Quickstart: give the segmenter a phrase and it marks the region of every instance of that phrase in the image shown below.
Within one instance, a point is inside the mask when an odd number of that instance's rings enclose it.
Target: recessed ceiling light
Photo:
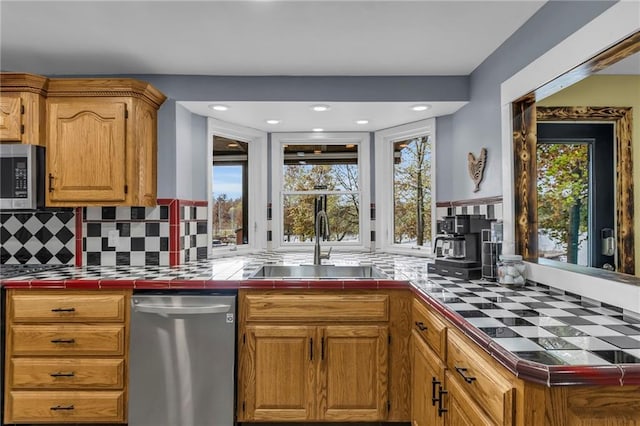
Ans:
[[[357,119],[356,124],[362,125],[367,124],[370,122],[367,120],[361,119],[363,120],[358,120]]]
[[[314,105],[310,108],[314,111],[319,112],[329,111],[330,107],[329,105],[325,105],[320,104],[316,105]]]
[[[230,108],[228,106],[219,104],[215,104],[213,105],[209,105],[209,109],[210,108],[216,111],[226,111]]]
[[[322,128],[313,128],[312,131],[315,132],[321,132],[325,130]]]
[[[278,124],[282,121],[275,119],[268,119],[270,120],[266,120],[266,123],[274,125],[277,124]]]
[[[426,104],[422,104],[420,105],[416,105],[412,107],[412,110],[417,111],[423,111],[427,110],[431,108],[431,106]]]
[[[239,147],[239,144],[235,142],[232,142],[227,145],[227,146],[231,148]]]
[[[320,154],[323,152],[319,149],[315,149],[314,152],[314,154]]]
[[[347,144],[344,146],[348,149],[351,149],[355,147],[355,144]]]

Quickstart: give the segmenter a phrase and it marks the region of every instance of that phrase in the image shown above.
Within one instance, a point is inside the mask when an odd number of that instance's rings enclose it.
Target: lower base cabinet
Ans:
[[[444,417],[444,412],[442,396],[444,391],[445,368],[440,360],[427,345],[419,335],[414,330],[412,338],[412,426],[439,426],[443,425]]]
[[[129,302],[131,291],[89,290],[27,290],[9,289],[6,294],[6,311],[4,389],[4,424],[91,424],[95,423],[124,424],[127,420],[127,385]]]
[[[92,391],[11,391],[7,397],[7,415],[14,423],[50,423],[105,422],[120,423],[125,421],[125,399],[123,391],[102,391],[98,392]]]
[[[390,348],[389,302],[387,294],[351,294],[331,295],[325,292],[317,294],[295,294],[251,293],[249,298],[241,296],[240,323],[238,421],[268,421],[273,422],[296,421],[366,422],[387,420],[390,406],[389,397],[389,356]]]
[[[450,372],[446,372],[446,378],[447,388],[446,393],[442,396],[444,399],[443,404],[447,406],[445,415],[446,421],[446,425],[451,426],[492,426],[496,424],[489,419],[485,414],[483,410],[457,382],[452,376]]]

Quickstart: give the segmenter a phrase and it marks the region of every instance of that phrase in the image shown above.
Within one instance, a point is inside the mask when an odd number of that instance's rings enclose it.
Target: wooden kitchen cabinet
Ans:
[[[46,206],[112,206],[116,205],[151,206],[156,204],[157,187],[157,110],[167,98],[150,84],[132,79],[49,79],[47,106],[48,137],[47,144],[47,183]]]
[[[447,393],[443,395],[447,405],[446,412],[447,426],[489,426],[496,425],[490,419],[472,398],[469,394],[453,377],[451,373],[447,371],[446,375],[447,389]]]
[[[280,292],[240,291],[238,417],[239,421],[386,421],[389,415],[390,363],[390,330],[395,327],[390,323],[390,296],[382,292],[365,293],[329,292]],[[403,336],[397,336],[403,342]]]
[[[19,143],[46,146],[46,101],[48,82],[47,77],[24,73],[0,73],[0,142]]]
[[[439,401],[442,397],[442,391],[444,387],[445,371],[445,367],[440,359],[429,347],[415,329],[412,335],[412,408],[412,422],[413,426],[434,426],[443,424],[443,401]]]
[[[282,420],[306,420],[313,419],[316,384],[315,380],[317,367],[313,359],[314,341],[316,334],[316,326],[256,326],[252,325],[246,327],[243,337],[243,354],[245,358],[244,368],[250,370],[253,378],[246,386],[241,404],[247,418],[255,420],[268,420],[276,418]]]
[[[10,289],[6,294],[5,367],[4,420],[6,424],[61,423],[125,423],[127,418],[127,380],[129,301],[131,292],[127,290],[120,291],[22,290]]]

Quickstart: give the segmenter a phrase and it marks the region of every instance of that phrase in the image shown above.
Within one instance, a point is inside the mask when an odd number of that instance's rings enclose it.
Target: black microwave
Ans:
[[[45,148],[40,146],[23,144],[0,144],[0,210],[21,209],[33,209],[44,207],[45,181]]]

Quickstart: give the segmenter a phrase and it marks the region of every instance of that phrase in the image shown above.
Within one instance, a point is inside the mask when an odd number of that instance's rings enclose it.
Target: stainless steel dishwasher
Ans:
[[[129,394],[129,410],[128,421],[130,426],[232,426],[234,422],[235,370],[235,326],[236,296],[213,294],[134,294],[132,298],[130,343]]]

